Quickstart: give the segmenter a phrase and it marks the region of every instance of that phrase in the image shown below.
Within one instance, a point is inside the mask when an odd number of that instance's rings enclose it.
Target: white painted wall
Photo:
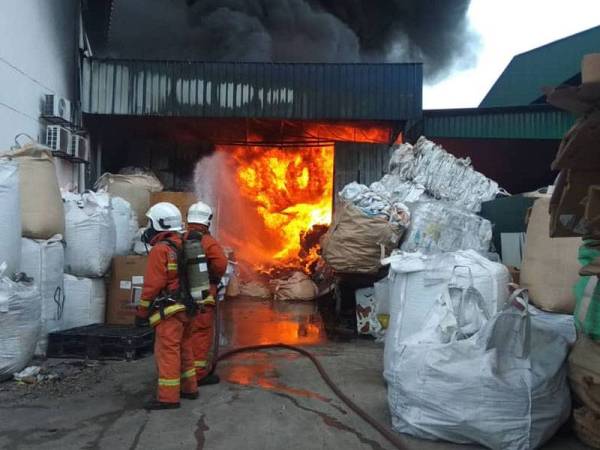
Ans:
[[[78,18],[78,0],[2,0],[0,7],[0,28],[2,35],[0,42],[0,153],[9,149],[14,143],[14,137],[19,133],[26,133],[41,142],[45,141],[43,124],[39,119],[41,103],[46,94],[54,94],[73,101],[76,97],[76,25]],[[57,172],[61,187],[77,186],[80,170],[64,160],[57,160]]]

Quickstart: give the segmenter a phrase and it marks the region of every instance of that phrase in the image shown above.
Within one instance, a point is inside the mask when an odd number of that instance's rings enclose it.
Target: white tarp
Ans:
[[[0,220],[0,264],[6,263],[6,274],[12,274],[17,271],[20,263],[21,255],[21,210],[19,184],[19,165],[15,162],[4,159],[0,159],[0,211],[2,211],[2,220]]]
[[[515,299],[506,308],[484,323],[475,334],[463,339],[456,337],[445,343],[430,338],[427,342],[386,340],[386,346],[394,346],[397,357],[388,363],[384,375],[388,383],[388,397],[393,427],[396,431],[432,440],[444,440],[459,443],[478,443],[493,449],[528,449],[537,448],[553,435],[569,417],[571,408],[569,388],[566,379],[566,360],[570,345],[576,340],[572,317],[545,313],[528,307],[523,299]],[[431,321],[423,332],[435,335]]]
[[[106,289],[104,279],[79,278],[68,274],[64,275],[65,296],[64,321],[64,328],[66,329],[99,323],[104,323],[105,316],[106,294]]]
[[[5,277],[0,277],[0,380],[12,377],[13,373],[22,370],[32,358],[40,330],[41,322],[41,305],[39,291],[33,286],[23,283],[16,283]]]
[[[457,208],[449,203],[437,201],[430,201],[426,202],[419,202],[411,205],[411,223],[400,249],[410,252],[419,251],[425,253],[431,253],[448,252],[471,249],[483,253],[488,252],[492,236],[492,226],[490,221],[468,211]]]
[[[507,268],[501,264],[492,262],[472,250],[434,255],[424,255],[420,253],[398,253],[383,261],[390,264],[389,282],[390,304],[390,319],[385,338],[384,365],[387,369],[390,362],[399,358],[398,348],[392,343],[403,342],[424,328],[425,323],[435,309],[437,303],[448,291],[450,285],[466,288],[472,285],[483,297],[485,304],[485,314],[490,317],[503,308],[508,298],[508,285],[510,278]]]
[[[26,238],[22,238],[22,259],[20,270],[33,279],[34,286],[39,290],[41,297],[41,318],[42,326],[36,351],[37,355],[45,355],[47,347],[47,336],[49,332],[63,330],[64,292],[63,276],[64,260],[64,247],[61,235],[57,235],[48,240],[34,240]]]
[[[65,239],[66,243],[65,254],[65,272],[82,277],[102,277],[110,266],[111,260],[115,253],[116,243],[116,235],[115,226],[110,209],[110,200],[107,194],[86,193],[80,196],[71,194],[65,196],[66,224]]]
[[[406,181],[410,181],[425,187],[427,193],[437,199],[450,201],[461,207],[471,211],[479,211],[482,202],[494,199],[500,190],[497,184],[472,168],[470,159],[459,159],[448,153],[440,146],[428,140],[424,137],[420,137],[414,147],[409,144],[402,144],[395,149],[390,160],[389,169],[390,173],[397,176]]]

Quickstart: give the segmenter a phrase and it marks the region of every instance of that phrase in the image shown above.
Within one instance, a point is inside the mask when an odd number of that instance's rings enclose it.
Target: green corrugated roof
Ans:
[[[542,96],[541,88],[545,86],[557,86],[577,76],[580,72],[581,60],[584,55],[589,53],[600,52],[600,26],[598,26],[515,56],[482,101],[479,107],[521,106],[530,104]]]
[[[422,132],[426,137],[473,138],[522,139],[561,139],[568,129],[573,125],[575,118],[569,113],[544,105],[536,106],[493,108],[484,108],[441,110],[429,110],[423,111],[423,128]]]

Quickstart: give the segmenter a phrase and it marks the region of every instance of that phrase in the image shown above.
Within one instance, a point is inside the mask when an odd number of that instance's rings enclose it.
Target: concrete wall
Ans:
[[[46,94],[54,94],[74,101],[76,97],[76,28],[79,2],[75,0],[11,0],[2,2],[0,18],[0,27],[2,34],[0,41],[0,153],[9,149],[14,143],[14,136],[19,133],[26,133],[41,142],[45,141],[44,125],[39,119],[41,102]],[[61,186],[77,185],[80,168],[60,159],[57,163],[57,172]]]

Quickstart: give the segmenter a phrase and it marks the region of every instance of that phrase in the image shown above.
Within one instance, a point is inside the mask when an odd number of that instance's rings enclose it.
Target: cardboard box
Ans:
[[[198,201],[198,200],[195,194],[191,192],[174,192],[165,191],[161,192],[152,193],[150,199],[150,206],[160,202],[168,202],[173,204],[178,207],[182,215],[183,221],[186,222],[187,214],[190,206]]]
[[[131,256],[118,256],[113,258],[112,263],[112,270],[106,312],[106,324],[129,325],[134,323],[135,309],[141,298],[141,296],[147,260],[147,256],[142,256],[135,255]]]

